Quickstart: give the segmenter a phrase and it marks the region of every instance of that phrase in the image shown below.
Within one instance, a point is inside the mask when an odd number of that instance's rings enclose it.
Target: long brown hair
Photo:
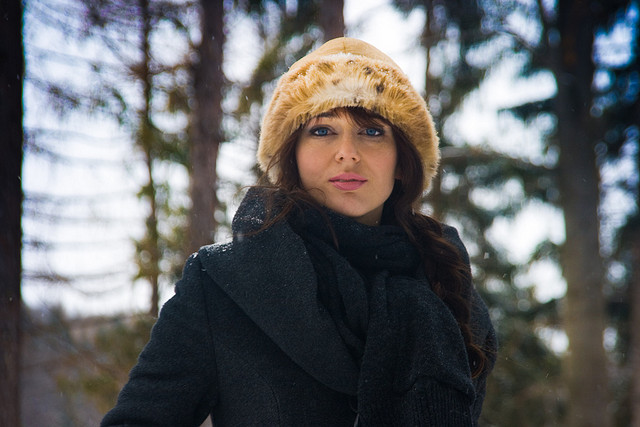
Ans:
[[[418,152],[399,129],[385,119],[364,109],[355,107],[347,107],[334,110],[339,115],[343,114],[359,126],[380,126],[383,122],[391,126],[396,144],[398,162],[401,178],[397,180],[391,195],[385,203],[385,210],[392,209],[394,222],[403,228],[421,256],[425,273],[434,292],[448,307],[456,319],[465,343],[469,364],[473,377],[478,376],[483,370],[488,358],[483,349],[473,341],[471,322],[471,289],[472,285],[470,268],[457,248],[444,237],[442,223],[419,212],[424,179],[424,170]],[[296,146],[304,125],[286,139],[271,160],[266,172],[261,178],[259,185],[268,189],[267,208],[267,219],[261,229],[267,228],[273,224],[287,217],[294,210],[311,207],[321,211],[320,206],[301,186],[298,168],[296,161]],[[267,179],[269,170],[276,165],[279,170],[278,179],[273,183],[269,183]]]

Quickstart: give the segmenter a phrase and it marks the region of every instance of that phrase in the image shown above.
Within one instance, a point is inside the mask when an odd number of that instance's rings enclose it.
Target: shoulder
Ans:
[[[195,253],[190,257],[199,258],[201,261],[204,260],[221,256],[229,253],[233,248],[233,242],[227,242],[225,243],[219,243],[207,245],[202,247]]]
[[[183,278],[195,275],[202,275],[216,270],[228,263],[228,260],[232,253],[233,246],[231,242],[228,243],[207,245],[202,247],[196,252],[190,255],[185,264],[183,271]]]
[[[214,244],[203,246],[197,251],[191,254],[187,259],[184,265],[182,273],[183,278],[196,274],[200,271],[205,271],[205,265],[221,255],[227,253],[231,246],[230,242],[225,244]]]
[[[230,244],[213,244],[202,247],[198,251],[191,254],[187,259],[182,270],[182,274],[180,279],[175,285],[175,290],[176,294],[189,294],[193,293],[205,283],[214,278],[213,272],[220,270],[222,266],[228,264],[221,257],[229,252]]]

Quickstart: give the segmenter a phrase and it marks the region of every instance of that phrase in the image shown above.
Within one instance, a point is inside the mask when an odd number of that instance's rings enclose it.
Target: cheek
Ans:
[[[298,171],[302,185],[305,187],[309,184],[309,180],[315,175],[318,167],[316,157],[311,150],[307,147],[300,148],[299,145],[296,150],[296,159]]]
[[[394,179],[399,181],[402,177],[402,173],[400,165],[398,159],[397,149],[395,149],[393,155],[393,163]]]
[[[388,171],[387,174],[391,180],[400,179],[401,173],[399,165],[397,159],[397,154],[394,149],[393,153],[389,153],[385,160],[384,170]]]

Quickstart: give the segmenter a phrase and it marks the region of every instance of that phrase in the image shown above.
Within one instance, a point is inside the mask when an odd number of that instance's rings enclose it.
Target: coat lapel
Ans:
[[[200,251],[206,271],[231,299],[297,364],[320,382],[339,392],[355,395],[358,381],[358,369],[337,331],[334,323],[327,311],[318,301],[316,276],[302,241],[286,222],[280,222],[256,235],[236,239],[233,243],[206,247]]]

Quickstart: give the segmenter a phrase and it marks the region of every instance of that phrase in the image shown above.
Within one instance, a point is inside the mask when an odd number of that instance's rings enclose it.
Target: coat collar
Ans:
[[[359,370],[341,339],[328,312],[318,301],[316,275],[301,238],[294,232],[286,221],[282,221],[259,233],[246,238],[236,238],[231,244],[205,247],[200,251],[206,271],[222,289],[252,320],[271,339],[297,364],[320,382],[339,392],[356,395]]]

